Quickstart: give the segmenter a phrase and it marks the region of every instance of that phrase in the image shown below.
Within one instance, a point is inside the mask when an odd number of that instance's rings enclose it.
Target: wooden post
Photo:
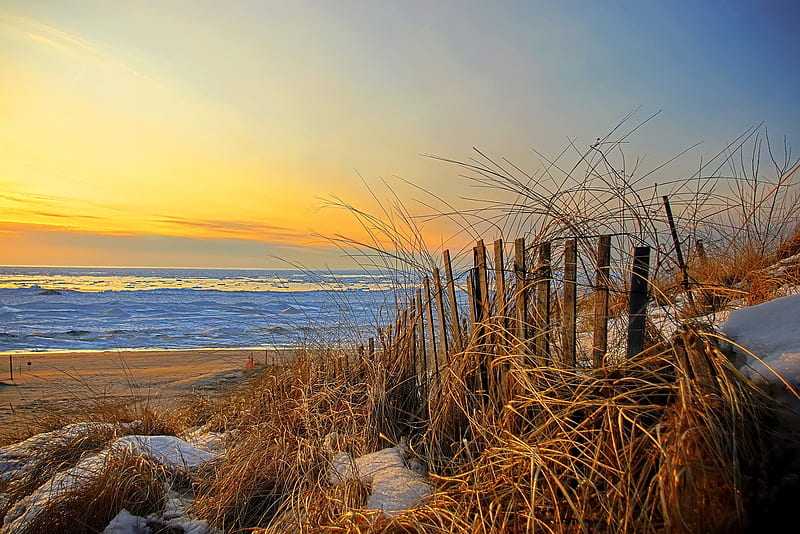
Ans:
[[[370,337],[368,340],[368,347],[369,357],[372,362],[374,362],[376,354],[375,349],[375,341],[374,337]]]
[[[410,306],[409,321],[405,328],[409,329],[411,338],[409,342],[412,361],[412,366],[415,372],[418,370],[418,353],[417,349],[418,339],[418,313],[416,307],[416,302],[414,296],[410,296]]]
[[[551,364],[550,353],[550,304],[551,272],[551,245],[548,241],[538,245],[539,255],[537,268],[536,299],[536,331],[535,335],[536,359],[539,364]]]
[[[13,371],[13,359],[12,355],[9,355],[9,367],[10,381],[12,381],[14,380]]]
[[[494,242],[494,256],[496,288],[497,314],[501,321],[501,325],[505,325],[505,318],[507,314],[506,305],[506,292],[504,270],[503,243],[501,238]]]
[[[421,288],[417,288],[416,295],[416,306],[418,313],[417,322],[418,320],[419,333],[420,351],[422,356],[423,370],[427,380],[428,359],[427,355],[425,335],[425,329],[422,299],[422,292]]]
[[[478,240],[475,249],[475,267],[477,270],[477,275],[478,287],[480,291],[480,297],[479,301],[482,315],[480,320],[485,320],[491,316],[491,306],[489,298],[486,257],[486,252],[483,240]]]
[[[378,336],[378,340],[380,344],[381,356],[381,360],[385,361],[385,357],[387,349],[388,343],[386,333],[383,328],[379,327],[377,332]],[[376,353],[376,360],[377,358],[377,351]]]
[[[627,357],[631,358],[644,350],[644,338],[646,319],[646,312],[648,300],[648,286],[650,246],[634,247],[633,258],[633,266],[631,276],[631,291],[629,303],[629,320],[627,342]]]
[[[431,361],[435,364],[433,365],[437,378],[439,373],[437,353],[437,347],[433,317],[430,286],[429,278],[426,275],[423,280],[424,284],[425,302],[426,311],[429,327],[430,342],[432,356]]]
[[[672,238],[676,252],[678,263],[682,276],[682,284],[691,305],[694,304],[693,296],[691,292],[688,272],[688,268],[684,260],[673,216],[668,198],[665,194],[662,198],[668,220]]]
[[[444,257],[445,272],[452,319],[454,350],[457,351],[463,350],[463,342],[456,298],[455,287],[452,271],[451,261],[450,257],[449,250],[444,250]]]
[[[525,242],[524,238],[519,238],[515,240],[515,257],[514,264],[515,286],[515,304],[516,336],[519,343],[524,343],[527,339],[527,320],[526,316],[527,302],[527,295],[526,280],[527,276],[525,262]]]
[[[443,365],[448,361],[448,343],[446,327],[443,294],[443,289],[439,269],[435,267],[433,271],[434,282],[436,299],[438,311],[438,315],[440,335],[440,345],[442,352],[439,364]]]
[[[485,330],[484,322],[487,317],[484,305],[486,281],[486,272],[485,267],[486,263],[485,250],[482,239],[478,241],[473,249],[473,265],[471,277],[471,288],[473,315],[474,320],[473,333],[474,350],[479,353],[483,352]],[[473,387],[481,393],[481,397],[484,401],[489,392],[488,369],[485,356],[479,354],[478,384]]]
[[[594,294],[595,301],[594,312],[593,355],[593,366],[597,368],[601,367],[607,350],[608,327],[609,287],[610,283],[609,274],[610,252],[610,236],[601,236],[598,241],[596,275]]]
[[[466,281],[467,285],[468,302],[468,306],[470,315],[470,332],[474,330],[476,321],[475,308],[475,302],[474,287],[473,278],[474,268],[470,268]]]
[[[703,241],[698,239],[695,243],[695,250],[698,256],[700,263],[701,267],[705,268],[707,264],[707,256],[704,247]]]
[[[487,400],[489,392],[489,378],[487,357],[483,353],[485,346],[485,341],[484,337],[485,333],[484,322],[485,318],[484,313],[482,289],[478,272],[478,266],[472,268],[473,273],[470,279],[472,286],[471,290],[474,321],[473,330],[474,328],[473,340],[474,344],[472,350],[478,352],[479,364],[479,372],[478,374],[479,382],[474,388],[479,392],[482,399]],[[477,247],[476,248],[475,263],[478,264]]]
[[[577,241],[574,239],[570,239],[565,242],[564,259],[564,290],[562,320],[563,334],[563,364],[571,368],[575,367],[576,361],[576,316],[577,294]]]

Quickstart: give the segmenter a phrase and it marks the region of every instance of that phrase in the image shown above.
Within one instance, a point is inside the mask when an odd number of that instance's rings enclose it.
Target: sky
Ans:
[[[621,1],[583,2],[364,1],[0,0],[0,265],[71,265],[277,268],[291,264],[314,268],[343,268],[353,264],[329,236],[344,235],[361,241],[368,238],[350,212],[330,206],[333,197],[370,212],[397,193],[412,209],[425,204],[423,189],[455,203],[472,193],[456,167],[428,157],[427,153],[460,160],[473,156],[473,148],[535,170],[542,163],[537,154],[556,154],[569,142],[587,146],[636,109],[639,120],[661,112],[640,131],[628,150],[654,165],[700,142],[698,147],[660,171],[668,178],[692,173],[701,159],[717,152],[747,128],[764,122],[772,138],[800,143],[799,4],[793,1]],[[426,221],[419,230],[426,241],[442,243],[453,230],[445,220]]]

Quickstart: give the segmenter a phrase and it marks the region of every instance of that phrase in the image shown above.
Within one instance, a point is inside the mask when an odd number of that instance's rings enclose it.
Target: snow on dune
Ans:
[[[408,452],[401,446],[396,446],[365,455],[354,460],[347,453],[341,452],[336,453],[333,458],[334,470],[331,474],[331,482],[335,483],[348,478],[357,478],[370,485],[371,490],[366,507],[370,510],[378,510],[388,514],[395,514],[412,508],[417,502],[431,494],[431,488],[423,476],[407,465]]]
[[[189,442],[173,436],[152,436],[130,435],[110,441],[102,451],[85,456],[76,465],[58,472],[29,495],[17,502],[6,514],[0,534],[17,532],[45,512],[48,506],[89,484],[93,478],[103,471],[111,454],[124,451],[144,455],[169,468],[194,469],[204,463],[217,458],[217,454],[197,447]],[[33,468],[36,460],[36,449],[46,444],[50,446],[54,441],[62,440],[66,447],[66,440],[94,427],[98,423],[85,423],[77,425],[71,425],[60,430],[37,435],[22,442],[0,449],[0,475],[9,478],[21,475],[24,470]],[[162,523],[177,526],[183,524],[191,526],[197,534],[208,532],[204,522],[190,519],[183,510],[186,504],[175,501],[172,515]],[[117,523],[130,526],[129,532],[138,532],[135,528],[142,523],[128,521],[123,514]],[[123,530],[112,530],[112,532],[126,532]]]
[[[753,306],[731,311],[727,319],[720,327],[721,334],[734,343],[731,350],[746,358],[746,363],[740,370],[755,383],[763,386],[778,399],[797,409],[800,408],[800,401],[795,394],[784,386],[784,381],[796,391],[800,390],[800,295],[790,295]]]

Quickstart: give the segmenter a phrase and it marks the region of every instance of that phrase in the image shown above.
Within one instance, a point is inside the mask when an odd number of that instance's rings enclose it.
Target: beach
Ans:
[[[190,350],[137,350],[0,354],[0,425],[10,422],[25,422],[39,412],[66,408],[102,398],[114,397],[134,399],[148,398],[153,405],[164,406],[193,391],[212,393],[244,377],[252,356],[255,367],[278,362],[288,357],[289,351],[257,349],[194,349]],[[13,366],[13,382],[9,372],[9,356]]]

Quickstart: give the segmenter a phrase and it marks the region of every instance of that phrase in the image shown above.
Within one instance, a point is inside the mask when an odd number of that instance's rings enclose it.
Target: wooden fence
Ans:
[[[409,297],[407,306],[399,310],[394,322],[378,332],[378,337],[368,339],[367,355],[373,360],[382,359],[392,382],[398,385],[401,395],[426,400],[431,385],[448,365],[452,365],[468,349],[482,358],[475,388],[490,396],[493,389],[492,358],[510,354],[526,354],[530,365],[590,366],[601,367],[609,349],[609,332],[611,281],[611,236],[605,235],[593,241],[583,240],[583,250],[593,249],[592,258],[581,258],[594,270],[582,280],[578,280],[578,239],[565,239],[561,261],[556,265],[552,256],[552,242],[545,242],[527,246],[523,238],[515,239],[513,246],[513,262],[505,262],[503,240],[494,241],[490,264],[484,241],[478,240],[473,250],[473,266],[466,274],[466,299],[459,300],[449,252],[444,250],[443,271],[435,267]],[[644,350],[650,247],[633,247],[631,258],[620,259],[627,264],[616,268],[617,273],[627,273],[627,330],[625,355],[632,357]],[[591,317],[592,340],[588,359],[578,362],[579,345],[577,331],[579,300],[583,315]],[[389,355],[410,355],[409,360],[397,356],[389,363]],[[416,384],[417,392],[409,391],[408,383]],[[465,307],[469,316],[461,317]]]

